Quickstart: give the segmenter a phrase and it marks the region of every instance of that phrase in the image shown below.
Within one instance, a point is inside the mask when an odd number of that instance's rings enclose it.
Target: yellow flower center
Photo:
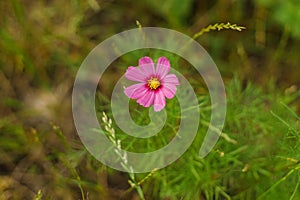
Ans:
[[[151,90],[155,90],[161,85],[160,81],[156,78],[152,78],[152,77],[147,81],[148,83],[148,85]]]

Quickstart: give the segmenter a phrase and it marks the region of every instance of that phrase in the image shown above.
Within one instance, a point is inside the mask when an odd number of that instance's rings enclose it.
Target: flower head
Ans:
[[[153,60],[149,57],[143,57],[139,59],[139,67],[129,66],[125,74],[125,77],[130,80],[138,82],[138,83],[125,88],[124,92],[128,97],[133,99],[137,99],[137,103],[145,107],[149,107],[154,104],[154,111],[159,112],[165,107],[166,103],[165,96],[169,99],[174,98],[176,91],[176,87],[179,83],[178,78],[173,74],[168,74],[170,70],[170,63],[168,59],[164,57],[160,57],[155,68]]]

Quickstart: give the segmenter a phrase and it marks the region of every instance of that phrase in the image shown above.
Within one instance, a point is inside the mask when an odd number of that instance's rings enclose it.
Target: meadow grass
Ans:
[[[145,174],[129,174],[117,171],[102,164],[89,154],[80,141],[73,126],[70,108],[70,95],[75,74],[84,57],[100,41],[108,36],[128,28],[135,28],[135,20],[139,17],[152,23],[153,16],[147,14],[148,10],[140,3],[136,3],[138,15],[132,21],[122,24],[116,22],[123,13],[127,14],[131,2],[121,3],[124,8],[109,2],[98,5],[97,1],[84,1],[72,0],[68,2],[55,0],[51,1],[28,1],[15,0],[0,2],[1,16],[0,39],[0,93],[1,97],[0,106],[0,199],[135,199],[139,198],[152,199],[227,199],[248,200],[257,199],[300,200],[300,135],[298,109],[299,90],[294,86],[284,89],[288,85],[280,86],[287,76],[296,81],[299,76],[299,69],[288,73],[280,78],[276,77],[282,70],[282,64],[285,72],[298,66],[299,59],[297,53],[297,42],[289,42],[289,34],[299,36],[297,26],[288,27],[296,21],[293,16],[298,7],[267,2],[271,7],[262,7],[259,3],[254,3],[255,19],[246,22],[251,25],[255,21],[254,27],[250,27],[248,32],[240,36],[232,32],[222,35],[208,34],[201,38],[201,42],[207,47],[220,68],[225,81],[228,105],[225,126],[217,144],[207,157],[200,159],[198,153],[209,123],[211,104],[205,84],[187,62],[167,52],[161,51],[137,51],[124,56],[110,67],[105,77],[109,77],[106,81],[112,81],[123,75],[128,65],[134,65],[141,56],[148,55],[156,59],[162,55],[169,58],[173,67],[189,78],[198,98],[201,117],[198,133],[191,147],[176,161],[165,168]],[[122,140],[122,148],[139,152],[151,151],[166,145],[174,136],[178,127],[180,112],[177,99],[168,100],[166,108],[169,115],[164,129],[153,138],[141,140],[126,135],[115,124],[109,105],[109,97],[114,84],[99,88],[96,99],[96,109],[100,123],[104,112],[112,119],[111,126],[115,131],[117,140]],[[166,21],[179,30],[185,30],[196,37],[204,19],[201,15],[190,29],[181,19],[189,12],[175,7],[179,12],[166,13],[175,1],[169,1],[169,7],[161,6],[153,1],[152,5],[161,15],[155,14],[155,21],[163,21],[160,17],[166,15]],[[133,121],[144,126],[149,121],[148,110],[130,101]],[[282,35],[275,35],[277,28],[273,20],[270,26],[266,23],[266,9],[279,6],[274,18],[286,26]],[[221,9],[226,3],[221,1],[207,11],[208,18],[221,21],[216,15],[225,16],[230,14]],[[233,7],[238,7],[232,18],[243,20],[245,2],[239,1]],[[97,19],[103,19],[95,14],[104,8],[104,24],[98,25]],[[269,67],[249,73],[260,61]],[[264,80],[262,85],[252,82],[251,78]],[[255,45],[248,39],[254,37],[251,32],[255,32]],[[113,12],[105,12],[110,5],[114,8]],[[263,32],[267,25],[271,32]],[[185,1],[185,8],[189,7],[189,1]],[[287,17],[289,23],[281,21]],[[236,45],[236,38],[242,39]],[[291,51],[284,51],[288,45]],[[268,81],[271,76],[275,81]],[[263,74],[257,78],[257,73]],[[111,74],[115,76],[110,80]]]
[[[228,104],[225,127],[221,137],[211,153],[203,159],[198,158],[198,152],[209,124],[211,107],[209,96],[205,93],[206,89],[197,78],[191,78],[190,81],[195,88],[202,88],[202,94],[198,96],[201,119],[197,136],[192,145],[180,159],[163,169],[156,171],[151,178],[143,183],[142,187],[146,197],[150,199],[299,199],[299,188],[299,117],[287,105],[291,103],[298,94],[291,94],[277,93],[271,81],[269,87],[264,90],[248,82],[244,87],[236,75],[233,80],[226,83],[227,98]],[[167,106],[168,119],[163,130],[153,138],[140,140],[127,135],[117,128],[117,135],[125,145],[125,149],[137,152],[143,152],[152,151],[165,145],[173,138],[179,125],[180,113],[178,103],[175,99],[168,101]],[[139,106],[135,102],[131,102],[132,118],[140,125],[149,123],[148,110]],[[137,174],[136,177],[141,179],[148,174]],[[169,54],[172,64],[172,58],[177,60]],[[105,111],[109,112],[108,106]]]

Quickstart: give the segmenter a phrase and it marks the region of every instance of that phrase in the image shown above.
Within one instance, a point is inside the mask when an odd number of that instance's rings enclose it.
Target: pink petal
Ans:
[[[166,75],[162,81],[163,83],[167,83],[177,85],[179,85],[179,83],[178,79],[175,74],[170,74]]]
[[[153,91],[148,90],[142,97],[137,100],[137,104],[138,103],[143,106],[146,107],[148,107],[152,105],[154,100],[155,94],[155,92]]]
[[[140,69],[136,67],[131,66],[126,70],[125,77],[128,79],[133,81],[144,82],[145,82],[147,78]]]
[[[154,111],[157,112],[161,111],[165,106],[166,104],[165,98],[164,94],[162,90],[157,90],[159,91],[155,94],[154,105]]]
[[[167,98],[170,99],[174,97],[176,93],[176,85],[172,84],[164,84],[161,90],[162,90],[162,91]]]
[[[158,60],[158,62],[156,68],[156,75],[161,79],[162,79],[169,73],[170,69],[170,63],[168,59],[164,57],[160,57]]]
[[[139,59],[139,66],[141,69],[141,70],[144,74],[144,76],[148,78],[154,75],[155,73],[153,60],[149,57],[146,56]]]
[[[135,84],[130,86],[126,88],[125,89],[124,91],[126,95],[130,98],[135,99],[137,99],[141,97],[145,94],[146,91],[147,93],[148,88],[145,87],[145,83],[137,83],[139,84]]]

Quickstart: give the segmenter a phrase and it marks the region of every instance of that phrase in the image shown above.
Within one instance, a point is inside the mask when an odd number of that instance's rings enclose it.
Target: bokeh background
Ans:
[[[41,199],[82,199],[82,191],[86,199],[139,199],[133,190],[123,194],[130,186],[127,181],[127,175],[107,168],[97,161],[86,152],[77,135],[73,124],[71,108],[71,97],[73,81],[81,63],[90,51],[103,40],[119,32],[137,27],[136,20],[144,27],[149,26],[170,28],[192,36],[206,26],[220,22],[230,22],[247,28],[240,32],[231,30],[213,31],[196,39],[209,53],[219,68],[229,93],[229,98],[246,100],[245,107],[250,107],[265,108],[265,117],[257,110],[241,117],[233,115],[229,119],[227,132],[231,133],[231,128],[236,126],[235,120],[243,120],[233,133],[248,128],[259,134],[262,128],[259,123],[267,123],[268,127],[276,127],[275,122],[265,122],[273,116],[269,115],[274,101],[286,103],[292,114],[284,114],[283,118],[300,113],[299,101],[300,67],[299,57],[300,47],[300,1],[296,0],[215,0],[211,1],[189,0],[145,0],[141,1],[125,0],[89,0],[85,1],[75,0],[62,1],[58,0],[1,0],[0,5],[0,152],[0,199],[30,199],[39,198],[38,190],[42,195]],[[299,163],[300,156],[299,147],[299,125],[296,117],[290,120],[288,129],[281,128],[281,132],[293,130],[296,136],[292,142],[296,149],[282,153],[286,159],[277,171],[266,169],[274,164],[271,157],[263,161],[253,159],[253,163],[264,163],[263,167],[268,173],[263,171],[257,172],[258,178],[240,177],[239,181],[223,183],[222,174],[212,173],[209,180],[219,180],[218,184],[198,179],[197,183],[214,188],[220,187],[228,196],[205,193],[207,187],[200,187],[197,194],[199,199],[254,199],[269,188],[288,173],[293,163]],[[162,174],[150,181],[155,189],[145,185],[146,199],[197,199],[185,195],[184,191],[189,187],[163,189],[168,186],[157,181]],[[299,192],[292,196],[297,189],[300,180],[296,175],[289,186],[275,185],[279,193],[287,194],[284,198],[300,199]],[[258,145],[265,145],[269,142],[280,138],[277,133],[266,138],[254,138]],[[124,72],[125,66],[120,70],[115,66],[106,82],[116,79]],[[243,100],[234,102],[229,100],[229,115],[239,108]],[[101,88],[102,96],[108,96],[113,86],[105,83]],[[259,150],[261,156],[276,154],[275,150],[270,150],[268,146]],[[233,136],[234,140],[247,142],[252,137],[246,134],[242,136]],[[236,185],[247,180],[251,182],[250,186],[240,187]],[[221,171],[227,167],[216,164],[215,171]],[[228,149],[240,149],[232,143]],[[258,183],[266,187],[258,192]],[[248,165],[241,163],[241,169],[246,170]],[[299,173],[299,166],[292,173]],[[296,162],[287,163],[290,158]],[[291,188],[287,192],[281,188]],[[177,185],[186,184],[175,181]],[[170,170],[176,173],[176,167]],[[254,90],[249,90],[249,83]],[[222,150],[222,143],[217,147]],[[283,144],[288,149],[290,144]],[[255,102],[261,97],[261,101]]]

